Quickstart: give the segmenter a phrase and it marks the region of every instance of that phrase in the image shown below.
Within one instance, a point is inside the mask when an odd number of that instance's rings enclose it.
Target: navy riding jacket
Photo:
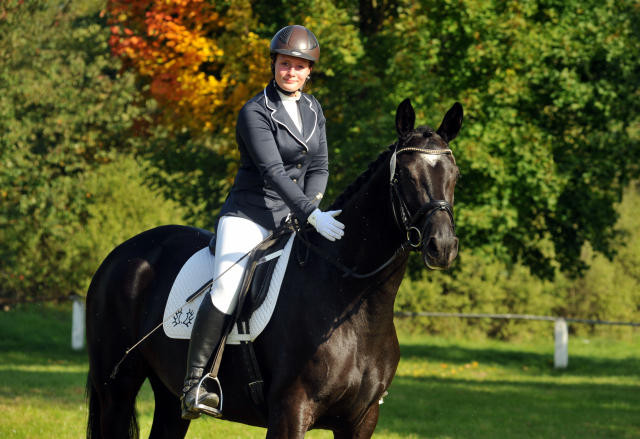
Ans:
[[[291,211],[303,224],[321,201],[310,202],[318,193],[324,194],[328,178],[328,156],[325,126],[326,121],[319,103],[313,96],[303,93],[298,103],[302,121],[302,133],[298,130],[286,110],[272,81],[265,89],[246,103],[240,111],[236,128],[236,137],[240,154],[241,165],[235,178],[233,187],[220,212],[220,216],[236,216],[251,220],[269,230],[273,230],[282,224]]]

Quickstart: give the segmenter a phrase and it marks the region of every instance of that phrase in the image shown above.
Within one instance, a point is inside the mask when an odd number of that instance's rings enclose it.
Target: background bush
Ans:
[[[637,216],[640,211],[640,192],[637,182],[625,189],[623,201],[616,207],[621,217],[616,227],[622,238],[616,249],[616,256],[610,260],[587,246],[583,249],[582,258],[590,267],[583,277],[573,279],[558,271],[553,282],[535,277],[528,268],[519,264],[509,266],[498,261],[487,263],[485,257],[474,255],[472,250],[463,248],[456,266],[450,273],[422,271],[417,278],[404,278],[396,300],[396,311],[412,311],[515,314],[529,314],[639,323],[640,307],[640,223]],[[554,329],[549,323],[517,320],[437,318],[419,317],[397,321],[402,330],[446,335],[487,336],[505,339],[530,336],[540,332],[549,333]],[[609,335],[628,338],[636,329],[626,326],[614,326],[571,324],[569,329],[576,334],[586,336],[590,334]]]

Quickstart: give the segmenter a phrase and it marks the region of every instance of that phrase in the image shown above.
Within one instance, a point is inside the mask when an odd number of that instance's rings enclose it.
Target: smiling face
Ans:
[[[278,54],[275,63],[275,79],[278,85],[283,89],[290,92],[294,92],[301,89],[312,70],[310,61],[305,59],[282,54]]]

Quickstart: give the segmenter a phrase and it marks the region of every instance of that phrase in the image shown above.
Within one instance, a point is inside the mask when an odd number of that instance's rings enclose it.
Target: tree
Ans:
[[[86,271],[61,268],[76,250],[67,246],[69,237],[81,231],[90,218],[88,208],[95,196],[86,188],[85,178],[94,168],[111,161],[122,152],[130,152],[139,148],[135,135],[136,121],[145,121],[146,108],[135,86],[136,78],[132,73],[120,72],[120,63],[109,55],[109,31],[94,12],[81,15],[69,6],[59,7],[47,1],[4,1],[0,7],[0,154],[2,165],[0,178],[0,295],[17,297],[78,293],[87,275]]]
[[[245,0],[210,3],[200,0],[155,0],[151,1],[109,0],[107,6],[112,35],[109,42],[114,55],[122,59],[126,66],[134,66],[139,75],[149,82],[148,95],[160,103],[165,109],[161,123],[175,133],[187,128],[197,134],[215,135],[225,140],[234,138],[235,119],[243,103],[264,87],[269,79],[264,58],[254,56],[264,51],[265,41],[250,30],[255,26],[249,2]],[[221,144],[223,153],[232,154],[230,149]]]
[[[636,26],[640,13],[633,2],[537,1],[489,3],[477,0],[456,2],[400,1],[391,6],[384,2],[367,1],[340,3],[317,1],[306,7],[269,8],[260,2],[256,8],[260,22],[279,21],[321,23],[318,37],[324,50],[358,54],[351,66],[332,60],[314,86],[327,111],[332,170],[331,193],[336,194],[393,136],[393,117],[397,103],[410,96],[418,110],[418,121],[436,126],[453,101],[460,101],[465,109],[465,122],[460,136],[453,145],[463,176],[456,200],[458,229],[463,245],[474,249],[477,254],[507,262],[521,261],[541,277],[552,278],[556,264],[569,273],[580,274],[586,266],[580,258],[581,247],[587,242],[610,258],[614,254],[616,213],[612,205],[621,199],[622,190],[638,173],[640,111],[638,98],[640,36]],[[363,51],[347,50],[358,40]],[[349,23],[360,24],[355,33]],[[340,75],[329,75],[338,67]]]
[[[267,41],[280,28],[297,22],[314,30],[321,44],[322,55],[309,90],[320,99],[328,118],[331,178],[325,203],[337,194],[394,138],[393,119],[397,103],[410,96],[418,112],[418,121],[436,126],[453,101],[462,102],[466,115],[463,130],[453,146],[464,178],[456,200],[458,231],[463,245],[474,249],[476,255],[509,263],[522,262],[540,276],[551,279],[557,266],[575,276],[586,268],[579,254],[587,241],[598,251],[612,258],[616,235],[612,227],[617,217],[612,205],[621,198],[623,186],[638,175],[639,132],[638,81],[640,68],[638,22],[640,12],[632,1],[600,3],[589,0],[535,0],[492,3],[479,0],[443,1],[353,1],[313,0],[300,5],[279,1],[205,3],[183,0],[149,4],[139,1],[109,3],[128,6],[125,13],[112,6],[112,18],[119,23],[113,47],[153,83],[179,77],[188,66],[176,58],[191,59],[179,43],[185,34],[158,22],[172,10],[172,22],[209,42],[213,56],[199,58],[190,73],[200,78],[175,87],[162,104],[178,110],[192,134],[207,128],[214,134],[218,152],[228,158],[228,174],[234,175],[233,121],[238,109],[265,82],[247,79],[268,73],[267,65],[259,66],[254,60],[267,60]],[[203,84],[222,84],[236,75],[245,88],[235,95],[236,86],[209,92],[209,102],[182,98],[208,90]],[[232,46],[240,49],[242,63],[231,62]],[[198,117],[215,113],[210,127]],[[150,43],[154,48],[156,58],[145,55]],[[196,9],[203,16],[187,20]],[[151,16],[139,13],[145,4]],[[242,42],[251,36],[253,45]],[[192,135],[194,145],[201,143]]]

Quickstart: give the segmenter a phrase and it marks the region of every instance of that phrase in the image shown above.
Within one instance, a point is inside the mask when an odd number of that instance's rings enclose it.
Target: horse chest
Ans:
[[[355,412],[368,408],[373,402],[377,402],[382,394],[389,386],[393,378],[399,361],[400,355],[397,339],[389,337],[376,343],[366,342],[355,338],[354,343],[334,342],[329,341],[320,348],[312,358],[308,365],[309,377],[313,383],[317,400],[325,400],[329,405]]]

